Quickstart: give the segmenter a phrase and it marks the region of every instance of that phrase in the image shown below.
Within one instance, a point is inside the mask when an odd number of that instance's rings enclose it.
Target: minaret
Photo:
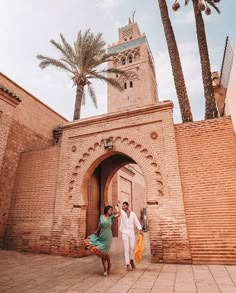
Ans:
[[[108,53],[115,53],[113,60],[108,63],[108,68],[116,67],[124,71],[128,72],[128,76],[126,77],[115,74],[109,74],[117,79],[125,90],[120,91],[108,84],[107,91],[107,95],[108,105],[107,109],[108,113],[111,112],[126,110],[145,106],[154,104],[158,102],[157,85],[155,73],[154,61],[145,34],[141,35],[137,23],[132,22],[130,18],[129,19],[128,24],[120,28],[119,29],[119,42],[108,47]]]

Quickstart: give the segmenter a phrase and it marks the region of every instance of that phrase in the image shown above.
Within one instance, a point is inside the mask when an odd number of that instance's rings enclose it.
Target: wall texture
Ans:
[[[44,150],[34,151],[30,151],[22,153],[16,174],[16,178],[14,188],[12,195],[11,205],[7,224],[4,242],[4,247],[15,249],[27,249],[28,251],[41,252],[50,252],[51,237],[53,225],[53,220],[55,200],[55,196],[57,181],[58,161],[60,149],[58,145]]]
[[[0,247],[1,247],[6,224],[8,217],[8,213],[14,188],[17,168],[18,166],[21,153],[28,151],[43,149],[47,148],[53,145],[53,129],[67,121],[65,119],[49,108],[6,76],[0,73],[0,128],[1,132],[0,145],[0,201]]]
[[[228,117],[218,119],[175,125],[177,147],[178,149],[179,163],[184,199],[185,211],[193,263],[236,263],[236,179],[236,136],[233,129],[231,119]]]

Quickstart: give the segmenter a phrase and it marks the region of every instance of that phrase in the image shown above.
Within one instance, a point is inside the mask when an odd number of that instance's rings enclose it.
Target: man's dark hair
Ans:
[[[104,214],[106,215],[111,207],[113,210],[113,207],[109,205],[107,205],[104,209]]]
[[[122,205],[126,204],[125,205],[129,206],[128,202],[126,201],[125,200],[122,204]]]

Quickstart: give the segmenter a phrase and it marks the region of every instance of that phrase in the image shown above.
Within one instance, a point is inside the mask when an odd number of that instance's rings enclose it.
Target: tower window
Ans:
[[[131,80],[130,82],[130,88],[134,87],[133,86],[133,82]]]
[[[126,62],[125,58],[122,58],[122,65],[125,65],[126,63]]]
[[[132,56],[129,56],[129,60],[128,58],[130,64],[131,62],[132,64]]]
[[[124,89],[127,89],[127,83],[124,83]]]
[[[117,79],[119,76],[117,73],[116,75]]]
[[[124,41],[127,41],[127,38],[124,38]]]
[[[130,36],[130,41],[132,38],[132,36]]]

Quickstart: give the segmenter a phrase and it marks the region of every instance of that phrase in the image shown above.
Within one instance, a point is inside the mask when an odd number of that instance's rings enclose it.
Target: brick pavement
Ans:
[[[105,278],[102,274],[102,265],[96,256],[91,256],[84,258],[74,258],[41,254],[22,253],[14,251],[0,250],[0,293],[76,293],[83,292],[90,293],[94,292],[119,293],[179,293],[195,292],[208,293],[232,293],[236,292],[236,265],[195,265],[163,264],[151,263],[148,253],[137,267],[135,271],[126,272],[123,260],[123,255],[119,252],[112,251],[112,270],[110,275]]]

